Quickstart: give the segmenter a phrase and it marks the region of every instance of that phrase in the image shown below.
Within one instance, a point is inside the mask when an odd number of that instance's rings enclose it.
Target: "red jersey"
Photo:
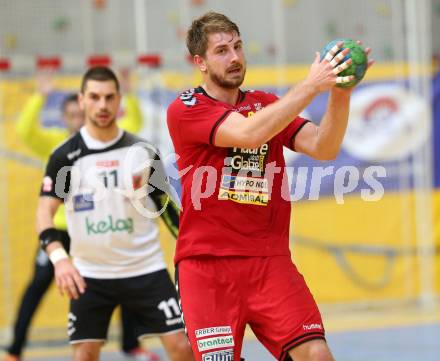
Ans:
[[[179,169],[182,173],[182,207],[175,259],[175,263],[185,258],[204,255],[219,256],[263,256],[290,255],[289,246],[290,205],[288,185],[282,146],[292,148],[294,137],[308,120],[297,117],[281,132],[266,143],[255,149],[218,147],[214,145],[217,129],[231,112],[238,112],[248,117],[278,99],[275,95],[259,91],[240,92],[237,104],[233,106],[211,97],[200,87],[183,93],[169,106],[167,116],[168,127],[177,155]]]

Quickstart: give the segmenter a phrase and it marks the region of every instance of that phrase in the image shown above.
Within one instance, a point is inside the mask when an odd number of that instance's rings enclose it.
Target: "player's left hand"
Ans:
[[[354,86],[352,87],[343,88],[339,87],[334,87],[330,90],[335,93],[347,94],[351,94],[352,92],[356,87],[357,86]],[[369,68],[374,65],[375,61],[374,59],[369,59],[369,56],[372,50],[371,47],[365,47],[365,53],[367,57],[368,61],[367,66],[367,72]],[[358,40],[357,42],[359,45],[363,45],[362,41]]]

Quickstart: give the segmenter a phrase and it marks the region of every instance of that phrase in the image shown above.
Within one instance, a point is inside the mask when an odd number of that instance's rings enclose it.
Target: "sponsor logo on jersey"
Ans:
[[[96,166],[99,167],[118,167],[119,165],[119,160],[100,160],[96,162]]]
[[[263,206],[267,206],[269,199],[268,194],[255,193],[247,192],[235,192],[231,190],[226,190],[220,189],[218,197],[219,200],[230,200],[238,203],[247,204],[251,204]]]
[[[268,183],[267,179],[263,178],[242,177],[238,176],[222,175],[221,184],[221,188],[228,190],[233,189],[240,191],[246,191],[261,192],[268,193]]]
[[[74,211],[77,212],[93,210],[94,208],[93,194],[78,194],[73,197],[73,203]]]
[[[77,149],[77,150],[71,152],[67,154],[67,158],[70,160],[72,160],[80,155],[82,150],[81,149]]]
[[[248,104],[246,105],[241,106],[235,110],[238,112],[248,111],[251,110],[251,106]]]
[[[267,179],[263,178],[244,177],[228,175],[222,175],[218,198],[220,200],[230,200],[238,203],[259,205],[266,206],[269,200],[268,189],[268,183]]]
[[[198,348],[199,351],[203,351],[208,350],[220,348],[234,346],[234,342],[233,337],[232,335],[228,336],[223,336],[208,338],[200,340],[197,340],[197,344]]]
[[[213,352],[207,353],[202,355],[202,361],[233,361],[234,359],[233,349],[226,349],[228,350],[224,350]]]
[[[141,188],[142,184],[142,176],[140,175],[133,175],[132,178],[133,189],[136,190],[140,188]]]
[[[52,191],[53,183],[52,179],[48,176],[46,176],[43,178],[43,182],[42,189],[44,192],[50,192]]]
[[[86,222],[86,230],[88,235],[99,234],[122,232],[133,233],[133,219],[131,218],[123,219],[119,219],[113,220],[113,218],[110,214],[107,219],[95,222],[86,217],[85,224]]]
[[[315,324],[317,323],[313,324],[303,325],[303,329],[306,331],[317,329],[322,330],[322,325],[320,324]]]
[[[228,155],[229,163],[228,165],[231,167],[233,172],[252,172],[253,175],[264,175],[264,172],[268,154],[269,148],[268,144],[266,143],[261,146],[261,147],[253,149],[233,147],[234,148],[230,148]]]
[[[213,327],[195,330],[196,339],[197,338],[221,334],[231,334],[232,332],[231,327],[229,326],[216,326],[218,327]]]
[[[197,100],[195,96],[194,95],[194,89],[192,89],[182,93],[180,96],[180,98],[185,105],[189,107],[192,106],[194,106],[197,102]]]
[[[253,149],[233,147],[229,151],[225,163],[226,167],[221,179],[218,197],[219,200],[230,200],[238,203],[258,205],[266,207],[270,199],[268,192],[268,181],[264,177],[265,169],[269,152],[269,145],[266,143],[257,148]]]

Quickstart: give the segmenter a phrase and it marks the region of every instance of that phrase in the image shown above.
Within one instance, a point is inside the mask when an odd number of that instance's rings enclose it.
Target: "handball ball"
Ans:
[[[349,82],[345,83],[340,83],[335,86],[346,88],[354,86],[360,82],[366,73],[368,61],[364,48],[355,41],[348,39],[335,39],[327,44],[323,49],[321,53],[321,61],[330,49],[339,42],[343,42],[343,45],[339,52],[346,48],[350,48],[350,53],[340,62],[342,63],[351,58],[352,60],[352,64],[348,66],[349,67],[337,75],[340,76],[349,76],[354,75],[355,79]]]

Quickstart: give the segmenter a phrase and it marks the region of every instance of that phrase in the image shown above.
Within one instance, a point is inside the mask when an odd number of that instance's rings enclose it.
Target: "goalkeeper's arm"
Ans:
[[[56,147],[67,138],[69,132],[65,129],[50,128],[50,129],[42,127],[40,123],[39,115],[43,107],[46,100],[45,96],[37,93],[33,95],[25,105],[23,110],[20,115],[16,127],[16,131],[21,140],[38,156],[44,159],[48,158],[52,151]]]
[[[139,102],[135,96],[129,94],[125,96],[126,113],[124,117],[118,120],[119,127],[123,129],[132,133],[138,133],[141,129],[143,125],[143,118],[142,113]]]

